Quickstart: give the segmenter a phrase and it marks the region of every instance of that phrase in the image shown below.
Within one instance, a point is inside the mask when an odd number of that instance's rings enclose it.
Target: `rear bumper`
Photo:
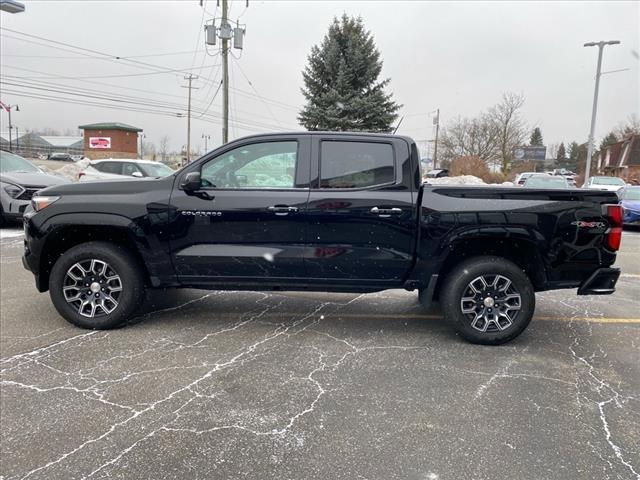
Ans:
[[[605,295],[615,293],[615,286],[620,275],[620,269],[616,268],[599,268],[592,273],[592,275],[583,282],[578,289],[577,295]]]

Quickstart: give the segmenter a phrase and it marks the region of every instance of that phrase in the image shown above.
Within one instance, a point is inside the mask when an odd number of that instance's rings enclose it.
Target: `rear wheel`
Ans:
[[[535,308],[535,292],[527,275],[515,264],[503,258],[484,256],[469,259],[456,266],[449,274],[442,289],[442,304],[445,317],[462,337],[473,343],[489,345],[499,345],[510,341],[522,333],[531,321]]]
[[[56,262],[51,272],[49,283],[50,296],[58,312],[68,321],[82,328],[99,329],[107,329],[119,326],[131,316],[142,302],[144,294],[144,283],[139,264],[130,252],[118,245],[102,242],[90,242],[73,247],[62,255]]]

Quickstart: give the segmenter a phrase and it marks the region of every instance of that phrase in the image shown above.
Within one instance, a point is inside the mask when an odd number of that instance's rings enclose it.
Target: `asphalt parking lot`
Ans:
[[[1,479],[218,479],[235,478],[264,479],[640,479],[640,231],[625,232],[617,265],[624,269],[615,296],[577,297],[574,290],[539,293],[535,317],[526,333],[502,347],[473,346],[454,336],[436,311],[425,313],[419,307],[416,294],[392,291],[369,295],[179,291],[153,293],[138,317],[125,328],[106,332],[77,330],[57,315],[47,294],[37,294],[32,277],[21,265],[22,238],[19,229],[0,229],[0,284]]]

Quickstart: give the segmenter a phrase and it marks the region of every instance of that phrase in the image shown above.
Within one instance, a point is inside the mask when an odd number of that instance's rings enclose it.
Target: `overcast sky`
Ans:
[[[404,120],[398,132],[423,140],[434,137],[428,113],[440,107],[442,124],[457,116],[472,116],[496,103],[504,90],[525,94],[524,118],[533,126],[541,127],[546,145],[562,141],[587,141],[598,48],[583,48],[584,42],[617,39],[623,44],[605,48],[603,71],[629,69],[602,77],[597,126],[597,138],[640,110],[640,10],[638,2],[442,2],[374,2],[250,1],[246,10],[244,0],[231,1],[230,18],[246,24],[245,48],[231,62],[231,139],[261,131],[300,129],[295,112],[303,104],[301,72],[311,47],[321,41],[334,15],[360,15],[373,35],[384,61],[383,76],[392,78],[388,88],[403,107]],[[202,134],[210,134],[209,148],[221,144],[221,94],[212,99],[221,78],[217,47],[204,51],[203,12],[198,0],[168,1],[27,1],[25,13],[1,15],[2,102],[21,106],[12,116],[13,123],[21,129],[72,128],[84,123],[116,121],[142,127],[148,139],[157,144],[162,135],[168,135],[175,150],[186,144],[186,119],[168,116],[187,109],[184,72],[158,73],[158,68],[191,71],[201,77],[194,82],[194,109],[207,117],[192,120],[192,144],[203,147]],[[28,83],[32,87],[74,91],[93,96],[105,95],[144,104],[121,103],[126,109],[163,111],[163,115],[28,98],[23,94],[72,98],[82,102],[114,102],[88,97],[74,97],[55,92],[24,87]],[[67,51],[46,47],[52,43],[21,34],[33,35],[99,52],[81,55],[66,46]],[[221,14],[215,0],[205,1],[204,21]],[[99,53],[134,59],[157,67],[150,67],[105,57]],[[1,112],[2,130],[7,130],[7,114]]]

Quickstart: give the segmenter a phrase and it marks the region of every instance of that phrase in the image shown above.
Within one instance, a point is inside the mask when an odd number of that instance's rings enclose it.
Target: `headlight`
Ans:
[[[23,188],[17,185],[11,184],[7,184],[4,188],[8,195],[13,198],[17,198],[19,196],[24,192]]]
[[[31,201],[31,205],[34,211],[38,212],[56,202],[60,197],[58,196],[34,196]]]

